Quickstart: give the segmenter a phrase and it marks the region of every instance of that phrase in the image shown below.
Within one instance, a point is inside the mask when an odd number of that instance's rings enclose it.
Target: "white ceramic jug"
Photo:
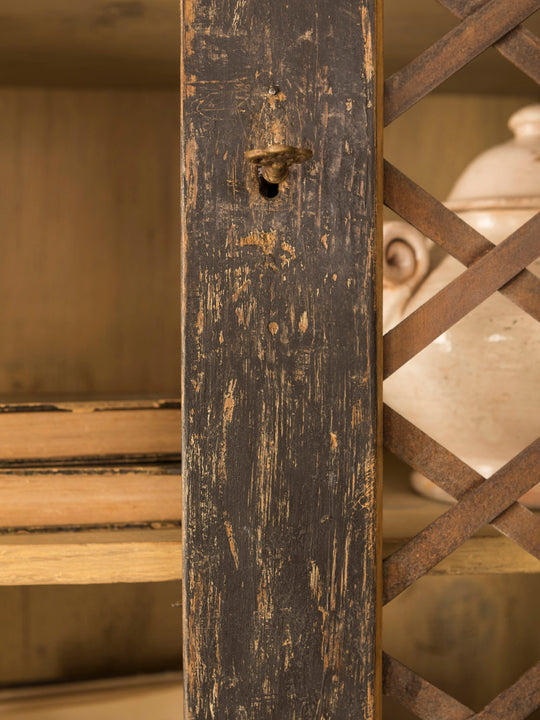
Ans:
[[[540,435],[540,326],[528,315],[497,292],[386,380],[384,386],[384,401],[487,478]],[[510,118],[509,125],[514,134],[513,139],[482,154],[470,164],[454,186],[446,205],[479,232],[497,245],[540,210],[540,104],[521,109]],[[464,271],[465,267],[406,223],[399,221],[386,223],[384,229],[384,276],[383,313],[385,332]],[[413,473],[412,481],[417,490],[434,498],[448,500],[449,496],[419,473]],[[540,483],[523,498],[529,506],[540,507]],[[528,268],[540,277],[540,259]]]

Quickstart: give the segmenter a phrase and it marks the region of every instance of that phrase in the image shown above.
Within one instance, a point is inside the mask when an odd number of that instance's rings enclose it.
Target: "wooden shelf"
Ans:
[[[4,31],[0,53],[0,84],[85,87],[168,87],[177,89],[179,85],[179,3],[175,0],[122,0],[118,2],[102,2],[98,0],[80,0],[76,3],[65,0],[26,0],[19,3],[5,2],[1,12]],[[454,26],[457,22],[450,12],[431,0],[385,0],[385,74],[389,75],[407,63]],[[534,83],[516,70],[491,49],[444,85],[443,90],[454,92],[533,94],[537,92]],[[536,13],[526,24],[536,34],[540,28],[540,13]]]
[[[47,532],[13,533],[0,535],[0,585],[41,585],[94,584],[130,582],[157,582],[180,579],[181,573],[181,532],[179,528],[157,529],[149,526],[141,529],[101,529],[72,532],[61,530]]]
[[[0,529],[0,585],[82,584],[176,580],[181,578],[181,505],[180,442],[181,412],[178,401],[143,401],[75,402],[44,405],[3,405],[0,410]],[[388,453],[386,457],[383,505],[383,531],[385,556],[408,540],[448,509],[447,505],[419,496],[405,480],[406,468]],[[432,570],[433,574],[504,573],[540,573],[540,563],[517,545],[487,526]],[[139,460],[139,465],[116,465],[109,460],[122,456]],[[34,467],[12,467],[14,460],[34,463]],[[178,462],[164,462],[171,457]]]
[[[120,401],[18,404],[0,405],[0,468],[27,466],[78,464],[145,461],[169,459],[179,461],[181,442],[181,413],[178,402],[171,400],[139,400],[135,401]]]
[[[155,582],[181,579],[181,537],[179,504],[175,505],[175,526],[155,522],[139,527],[85,529],[75,532],[65,528],[50,528],[39,531],[0,534],[0,585],[86,584],[124,582]],[[487,527],[432,570],[432,574],[473,574],[540,573],[540,563],[514,543]],[[406,487],[394,487],[390,482],[384,497],[384,555],[396,549],[447,509],[446,505],[418,496]],[[174,486],[168,485],[162,497],[154,497],[154,506],[164,508],[171,502],[171,494],[179,493],[180,476],[177,472],[169,475],[174,481]],[[118,513],[130,511],[101,500],[99,494],[96,503],[103,519],[119,518]],[[63,502],[64,517],[79,517],[84,520],[84,507],[74,501],[71,507],[64,487]],[[91,503],[92,487],[83,490],[88,496],[81,505]],[[113,489],[119,475],[112,475],[106,479]],[[27,495],[26,512],[30,512],[31,495]],[[2,512],[8,513],[13,510],[6,501]],[[122,484],[121,491],[129,496],[129,486]],[[70,477],[75,482],[81,479],[77,473]]]
[[[155,718],[183,718],[183,686],[181,673],[164,673],[153,676],[137,676],[125,678],[23,688],[16,690],[0,691],[0,714],[4,720],[84,720],[95,716],[101,720],[146,720],[150,717]]]

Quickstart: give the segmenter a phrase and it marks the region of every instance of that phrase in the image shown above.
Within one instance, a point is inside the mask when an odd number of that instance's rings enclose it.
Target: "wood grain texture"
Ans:
[[[181,534],[178,528],[162,530],[150,528],[113,530],[93,530],[74,532],[17,533],[0,535],[0,585],[22,585],[83,584],[130,582],[159,582],[178,579],[179,559],[181,555]]]
[[[182,704],[183,690],[181,675],[172,673],[165,673],[154,676],[132,677],[26,688],[15,691],[0,691],[0,713],[5,720],[90,720],[97,717],[101,720],[147,720],[150,716],[154,720],[183,720]]]
[[[378,538],[378,298],[377,267],[379,194],[378,139],[378,17],[379,3],[323,0],[317,2],[184,2],[183,119],[184,147],[184,395],[185,669],[188,719],[377,718],[380,675],[377,668]],[[245,150],[281,142],[313,149],[313,160],[293,170],[273,201],[259,196],[255,172],[244,161]]]
[[[178,92],[80,91],[4,88],[0,89],[2,128],[0,139],[0,229],[4,244],[0,269],[0,400],[134,396],[153,394],[178,397],[180,369],[180,314],[178,106]],[[45,34],[48,24],[36,23],[36,29]],[[27,9],[27,2],[16,6],[20,12]],[[0,29],[6,21],[0,8]],[[6,31],[1,34],[6,41],[12,34]],[[46,14],[53,13],[47,2]]]
[[[0,528],[59,526],[74,526],[139,523],[161,521],[181,521],[181,480],[179,468],[164,466],[114,467],[83,467],[75,469],[24,469],[0,471]]]
[[[106,403],[73,403],[42,405],[0,405],[0,467],[31,465],[77,464],[93,462],[116,462],[124,464],[128,462],[176,460],[180,457],[181,412],[177,403],[166,401],[136,403],[110,402]]]
[[[181,606],[181,584],[178,579],[169,582],[123,583],[86,585],[0,586],[0,635],[2,639],[2,653],[0,657],[0,687],[12,689],[44,684],[53,685],[86,679],[105,678],[109,676],[151,674],[181,669]]]

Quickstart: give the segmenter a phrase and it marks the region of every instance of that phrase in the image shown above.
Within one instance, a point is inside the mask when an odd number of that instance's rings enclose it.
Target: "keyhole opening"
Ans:
[[[259,191],[262,197],[269,199],[273,199],[278,195],[279,191],[279,184],[269,182],[263,176],[261,167],[257,167],[257,171],[259,186]]]

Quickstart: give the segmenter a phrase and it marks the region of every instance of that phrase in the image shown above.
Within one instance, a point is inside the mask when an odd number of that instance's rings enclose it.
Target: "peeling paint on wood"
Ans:
[[[372,720],[379,716],[380,675],[378,653],[379,556],[378,525],[379,379],[377,250],[380,176],[377,150],[380,108],[378,3],[373,0],[298,0],[295,4],[282,0],[184,0],[183,21],[183,314],[184,582],[186,717],[195,720]],[[261,196],[256,168],[245,161],[244,151],[277,143],[313,149],[313,159],[292,169],[272,200]]]

